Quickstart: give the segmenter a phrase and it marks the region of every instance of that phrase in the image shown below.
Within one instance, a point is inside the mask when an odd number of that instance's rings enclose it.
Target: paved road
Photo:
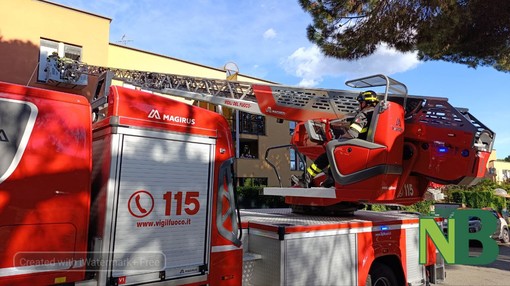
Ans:
[[[440,284],[444,286],[457,285],[510,285],[510,244],[500,244],[499,246],[500,250],[498,259],[489,265],[478,266],[456,265],[446,265],[446,279],[444,283]],[[481,247],[472,246],[469,252],[475,255],[481,252]]]

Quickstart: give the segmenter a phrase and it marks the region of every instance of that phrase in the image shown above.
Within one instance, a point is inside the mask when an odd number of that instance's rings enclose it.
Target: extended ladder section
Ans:
[[[309,89],[279,85],[271,85],[196,77],[173,74],[114,68],[90,65],[77,61],[65,58],[61,58],[54,54],[48,57],[47,78],[48,82],[60,81],[66,84],[83,84],[87,75],[97,76],[106,83],[102,92],[98,89],[92,103],[92,108],[96,108],[107,103],[108,88],[112,80],[118,80],[130,85],[152,92],[215,104],[253,114],[264,115],[288,120],[303,121],[320,118],[331,119],[344,119],[353,116],[359,107],[356,100],[357,92],[343,90],[321,89]],[[464,108],[456,108],[450,105],[447,98],[412,96],[407,96],[407,88],[404,84],[381,74],[347,81],[346,85],[355,88],[363,88],[384,87],[384,94],[381,94],[382,110],[388,101],[396,101],[405,108],[407,122],[412,121],[452,128],[468,129],[472,128],[476,129],[474,144],[485,143],[483,148],[491,151],[494,138],[494,133],[473,116]]]
[[[48,58],[48,78],[57,71],[61,80],[71,83],[81,78],[85,75],[101,76],[106,72],[110,73],[108,80],[118,80],[130,85],[146,90],[159,93],[226,106],[234,108],[238,107],[247,112],[257,114],[261,114],[258,106],[253,104],[256,100],[252,88],[252,84],[240,82],[187,76],[172,74],[151,72],[90,65],[80,62],[64,58],[60,58],[56,55],[53,55]]]
[[[271,85],[196,77],[172,74],[104,67],[85,64],[77,61],[64,58],[60,58],[56,55],[52,55],[48,57],[47,76],[47,82],[60,81],[69,85],[85,82],[86,74],[99,77],[103,75],[105,81],[118,80],[130,85],[152,92],[215,104],[253,114],[264,115],[289,120],[302,121],[314,118],[344,118],[352,116],[359,106],[355,100],[357,93],[350,91],[318,89],[308,89],[279,85]],[[95,100],[100,100],[97,94]],[[104,99],[99,102],[107,103]],[[111,75],[104,75],[107,71]]]
[[[405,85],[384,75],[375,75],[345,82],[348,87],[364,89],[378,88],[379,100],[367,132],[367,139],[333,140],[334,123],[344,123],[358,111],[359,105],[356,99],[359,93],[355,91],[316,89],[308,89],[278,85],[271,85],[196,77],[172,74],[94,66],[52,55],[48,59],[48,81],[59,81],[71,85],[77,81],[82,83],[86,75],[98,76],[98,87],[91,104],[94,114],[101,116],[101,110],[108,105],[108,92],[112,80],[118,80],[130,85],[164,96],[174,96],[223,106],[244,112],[300,122],[296,128],[290,144],[301,154],[313,160],[326,149],[335,181],[335,188],[314,188],[313,192],[283,188],[287,203],[294,205],[318,205],[327,206],[342,202],[395,203],[410,204],[421,200],[429,182],[466,185],[475,183],[484,176],[487,161],[491,152],[495,134],[465,109],[452,107],[446,98],[409,96]],[[314,136],[316,129],[324,136]],[[307,199],[311,195],[314,202]]]

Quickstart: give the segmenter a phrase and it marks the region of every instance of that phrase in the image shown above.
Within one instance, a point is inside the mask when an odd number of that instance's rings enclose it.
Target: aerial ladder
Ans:
[[[363,204],[393,204],[408,205],[421,201],[430,183],[465,185],[472,185],[483,179],[496,134],[464,108],[453,107],[445,97],[415,96],[408,95],[407,87],[402,83],[384,75],[375,75],[348,81],[346,85],[352,88],[367,89],[383,89],[378,95],[380,100],[376,107],[368,131],[367,139],[335,139],[339,131],[347,126],[359,108],[355,97],[360,93],[352,90],[310,89],[278,85],[271,85],[205,78],[172,74],[94,66],[52,55],[48,57],[47,80],[70,83],[82,81],[89,75],[98,77],[97,89],[91,101],[92,109],[96,118],[101,117],[101,110],[107,106],[109,86],[112,80],[118,80],[147,91],[209,103],[249,113],[298,122],[289,145],[270,147],[266,153],[266,161],[273,167],[280,182],[279,187],[265,187],[264,194],[285,196],[285,201],[297,212],[322,212],[353,211]],[[311,188],[282,187],[280,176],[276,167],[268,158],[268,152],[277,148],[293,148],[301,155],[313,160],[326,150],[330,164],[329,169],[315,178]],[[328,188],[320,186],[327,176],[332,176],[335,182],[334,187]]]

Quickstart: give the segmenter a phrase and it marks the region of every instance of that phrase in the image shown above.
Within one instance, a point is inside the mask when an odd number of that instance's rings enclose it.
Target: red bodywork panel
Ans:
[[[0,285],[28,285],[34,283],[34,277],[37,277],[37,284],[52,284],[58,282],[70,282],[82,280],[85,272],[84,265],[85,254],[87,250],[87,235],[89,211],[91,166],[91,113],[87,98],[80,96],[8,84],[0,83],[0,104],[3,127],[6,140],[1,143],[3,149],[8,143],[11,156],[3,152],[3,156],[10,158],[2,163],[3,176],[0,185],[0,262]],[[51,269],[73,270],[72,272],[56,271],[37,272],[35,265],[53,262],[69,262],[63,266],[50,266]],[[10,120],[16,120],[18,125],[16,129],[9,129]],[[9,165],[11,170],[6,172],[5,165]],[[8,274],[15,275],[15,278],[4,276]]]
[[[117,86],[112,86],[108,100],[107,117],[118,117],[119,123],[121,125],[160,129],[171,132],[178,132],[215,137],[221,135],[225,134],[225,130],[229,130],[229,126],[226,122],[220,121],[223,117],[213,112],[181,102],[164,97],[145,92]],[[109,120],[102,120],[94,125],[94,130],[110,124]],[[217,127],[223,129],[218,132]]]
[[[349,110],[345,110],[341,113],[336,112],[334,105],[334,98],[344,98],[348,101],[349,98],[344,96],[342,91],[337,91],[315,90],[313,91],[287,87],[260,85],[254,84],[252,87],[261,112],[266,115],[272,117],[280,118],[293,121],[304,121],[310,119],[324,118],[325,119],[334,119],[343,118],[347,115],[354,114],[357,108],[357,101],[351,100],[350,106]]]
[[[366,282],[370,268],[375,259],[386,256],[393,256],[399,259],[402,262],[398,266],[402,267],[403,273],[407,273],[406,264],[407,266],[406,243],[406,232],[402,229],[396,229],[387,231],[359,233],[358,235],[358,255],[360,258],[358,261],[358,285],[364,285]],[[394,271],[398,272],[400,270],[396,269]]]
[[[243,228],[247,229],[246,233],[250,233],[250,237],[264,236],[265,244],[249,244],[255,253],[264,247],[270,249],[273,260],[278,258],[279,251],[285,252],[287,245],[306,245],[301,248],[296,247],[291,251],[286,252],[286,259],[281,263],[286,266],[293,263],[288,257],[294,257],[295,253],[301,251],[307,253],[308,268],[304,267],[302,271],[311,271],[315,265],[311,265],[310,261],[326,261],[334,265],[327,243],[317,248],[310,248],[310,241],[326,237],[335,237],[335,241],[340,241],[342,235],[356,235],[355,242],[349,247],[355,254],[355,260],[351,262],[347,259],[343,260],[347,268],[350,264],[355,271],[357,281],[356,285],[365,285],[370,268],[375,261],[385,261],[392,266],[395,273],[401,273],[406,282],[408,271],[415,271],[406,267],[416,267],[417,259],[417,249],[407,249],[415,243],[409,243],[410,239],[407,235],[411,234],[413,239],[418,229],[419,217],[403,213],[357,211],[353,217],[312,216],[293,213],[284,209],[263,209],[259,210],[245,210],[241,211],[243,223]],[[272,241],[267,238],[278,239],[281,243],[281,248],[273,248]],[[435,252],[435,247],[427,248],[428,256]],[[346,247],[343,245],[333,244],[332,248],[337,247]],[[314,280],[310,279],[308,284],[314,284]],[[297,239],[300,243],[294,243]]]
[[[406,139],[414,144],[419,151],[417,161],[413,168],[416,172],[435,179],[440,183],[444,181],[449,182],[454,182],[465,177],[483,177],[490,154],[488,151],[477,151],[472,148],[473,140],[473,132],[459,131],[443,127],[432,126],[421,123],[409,123],[406,127]],[[466,155],[461,154],[465,152]]]
[[[232,234],[238,218],[232,216],[235,212],[235,204],[232,195],[227,192],[232,189],[233,177],[230,169],[234,152],[230,128],[225,118],[220,114],[165,97],[127,88],[112,86],[108,98],[108,106],[105,112],[105,118],[94,124],[94,132],[114,133],[115,126],[120,126],[144,130],[154,130],[177,134],[201,136],[205,138],[215,138],[213,192],[210,196],[212,202],[209,214],[211,225],[207,226],[210,230],[210,239],[208,272],[207,281],[188,284],[191,285],[201,285],[205,283],[213,285],[240,285],[242,281],[242,248],[228,237],[224,237],[218,229],[223,229]],[[106,194],[100,192],[94,195],[99,203],[106,201]],[[97,213],[105,209],[101,204],[93,208]],[[103,230],[102,219],[96,221],[99,231]],[[97,163],[110,164],[109,159]],[[104,186],[106,181],[99,184]],[[103,232],[96,235],[103,236]],[[105,213],[98,216],[104,217]],[[109,166],[103,169],[109,170]],[[105,146],[107,150],[111,147]],[[107,158],[109,154],[105,153]]]

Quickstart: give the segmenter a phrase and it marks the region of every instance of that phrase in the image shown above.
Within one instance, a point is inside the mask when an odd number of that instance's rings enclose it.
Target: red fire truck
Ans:
[[[112,87],[105,112],[106,117],[92,124],[91,104],[81,96],[2,83],[0,87],[3,147],[0,218],[1,217],[0,285],[45,285],[85,281],[93,277],[94,285],[125,285],[169,280],[177,284],[213,284],[238,285],[241,280],[243,251],[238,236],[238,220],[235,208],[232,180],[233,149],[229,126],[221,115],[166,98],[122,87]]]
[[[410,203],[421,200],[427,181],[470,184],[482,176],[495,134],[464,110],[452,108],[443,98],[407,97],[405,85],[381,75],[350,82],[352,86],[365,87],[386,84],[376,129],[383,125],[395,132],[393,145],[377,141],[382,135],[374,135],[374,141],[366,144],[354,142],[336,145],[328,143],[335,120],[344,121],[355,111],[354,93],[349,91],[306,90],[279,86],[270,86],[143,72],[110,69],[100,77],[96,95],[90,102],[81,96],[0,82],[0,146],[3,156],[0,165],[0,285],[138,285],[383,285],[424,284],[441,276],[441,263],[436,262],[434,253],[429,253],[427,266],[418,264],[418,217],[412,214],[378,213],[353,210],[361,203]],[[168,98],[165,94],[206,101],[249,112],[301,121],[291,143],[302,153],[312,158],[319,148],[327,149],[333,161],[349,153],[362,152],[365,161],[349,167],[335,166],[335,188],[267,188],[266,193],[282,192],[293,209],[255,210],[236,210],[233,166],[235,155],[229,123],[220,114]],[[102,73],[105,68],[82,65],[59,66],[58,60],[48,71],[48,80],[71,81],[87,74]],[[363,174],[362,179],[341,180],[345,176],[359,171],[355,169],[376,168]],[[109,85],[112,79],[122,80],[148,91]],[[333,216],[334,209],[355,213],[346,217]],[[397,109],[398,118],[386,115]],[[463,164],[445,173],[441,173],[456,164]]]

